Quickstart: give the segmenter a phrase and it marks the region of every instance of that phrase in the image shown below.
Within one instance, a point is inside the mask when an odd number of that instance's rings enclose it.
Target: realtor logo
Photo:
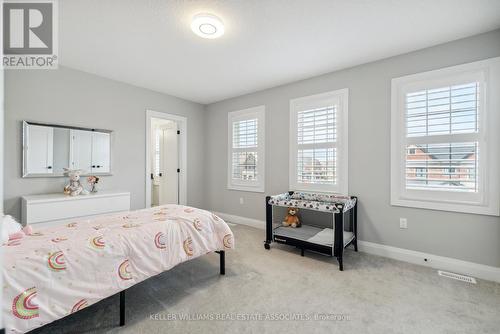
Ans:
[[[57,8],[57,4],[56,0],[14,1],[10,0],[3,3],[3,64],[6,69],[53,69],[57,68]]]

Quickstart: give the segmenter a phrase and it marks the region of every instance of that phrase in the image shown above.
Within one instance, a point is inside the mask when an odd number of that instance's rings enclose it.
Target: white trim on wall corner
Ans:
[[[358,246],[360,251],[366,253],[379,256],[432,268],[455,272],[455,273],[464,274],[481,279],[500,283],[500,268],[452,258],[435,255],[406,249],[358,240]],[[213,212],[218,216],[230,223],[245,225],[265,230],[265,221],[254,219],[218,212]]]

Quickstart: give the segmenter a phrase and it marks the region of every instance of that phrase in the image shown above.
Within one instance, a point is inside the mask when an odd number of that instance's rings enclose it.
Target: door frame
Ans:
[[[178,130],[180,130],[179,141],[179,155],[178,159],[180,171],[179,180],[179,192],[178,196],[180,205],[187,205],[187,117],[165,113],[147,109],[146,112],[146,128],[145,149],[146,153],[145,155],[146,159],[145,176],[145,207],[150,209],[151,205],[151,147],[152,143],[151,136],[151,131],[152,119],[155,118],[174,121],[178,124]]]

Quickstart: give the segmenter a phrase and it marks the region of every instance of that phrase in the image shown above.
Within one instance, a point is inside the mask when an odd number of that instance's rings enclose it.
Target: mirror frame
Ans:
[[[80,176],[87,176],[93,175],[100,176],[109,176],[113,175],[113,152],[114,132],[111,130],[100,129],[94,128],[88,128],[72,126],[68,126],[59,124],[55,124],[45,123],[30,121],[23,120],[22,135],[22,178],[45,178],[66,177],[65,173],[42,174],[44,173],[29,173],[27,169],[27,152],[26,148],[27,144],[27,133],[29,125],[44,126],[56,128],[60,128],[72,130],[80,130],[84,131],[106,133],[110,135],[110,171],[101,173],[85,173]]]

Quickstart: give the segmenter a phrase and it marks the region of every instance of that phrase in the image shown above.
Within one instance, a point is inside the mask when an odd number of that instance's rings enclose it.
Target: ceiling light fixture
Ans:
[[[197,35],[203,38],[214,39],[219,37],[224,34],[224,26],[221,20],[217,16],[210,14],[198,14],[193,17],[191,25],[192,31]]]

